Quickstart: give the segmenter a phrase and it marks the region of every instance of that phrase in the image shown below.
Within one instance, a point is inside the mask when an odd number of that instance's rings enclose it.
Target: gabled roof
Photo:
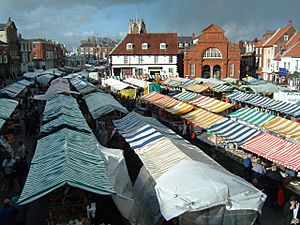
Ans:
[[[193,37],[191,36],[178,36],[178,42],[180,43],[184,42],[182,43],[188,43],[193,41]]]
[[[263,37],[259,40],[258,41],[255,45],[255,47],[259,47],[258,48],[263,46],[263,44],[267,41],[268,37],[266,36]]]
[[[281,59],[281,52],[279,51],[274,58],[274,60],[280,61]]]
[[[127,34],[127,36],[117,45],[115,49],[112,50],[110,54],[113,55],[166,55],[177,54],[178,52],[178,40],[177,33],[142,33],[140,34]],[[128,43],[132,43],[133,45],[133,49],[131,50],[126,50],[126,44]],[[166,49],[160,49],[160,43],[166,43]],[[146,43],[148,44],[148,48],[146,49],[142,49],[142,43]]]
[[[215,24],[212,24],[210,25],[206,28],[201,31],[203,32],[224,32],[222,33],[226,32],[221,28]]]
[[[283,55],[285,57],[300,58],[300,41],[297,42],[286,51]]]
[[[273,46],[280,38],[281,37],[282,37],[287,30],[287,28],[285,27],[283,28],[279,28],[266,42],[262,45],[266,47],[270,46]]]

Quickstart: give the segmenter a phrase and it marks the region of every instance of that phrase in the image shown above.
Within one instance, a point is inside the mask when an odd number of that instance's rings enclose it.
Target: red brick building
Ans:
[[[197,44],[192,47],[184,53],[184,75],[189,78],[193,79],[197,77],[208,78],[212,78],[223,79],[229,77],[239,79],[240,57],[240,53],[239,44],[233,44],[229,43],[228,39],[224,34],[225,32],[221,28],[214,24],[212,24],[204,29],[201,34],[198,38]]]

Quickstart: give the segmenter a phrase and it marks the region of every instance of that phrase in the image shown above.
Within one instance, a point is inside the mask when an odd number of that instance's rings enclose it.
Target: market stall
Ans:
[[[156,120],[152,118],[143,117],[135,113],[130,113],[122,119],[114,121],[117,131],[122,135],[142,161],[144,165],[141,170],[133,188],[134,196],[137,196],[135,205],[133,209],[136,211],[136,223],[153,225],[158,223],[162,220],[162,216],[166,220],[178,219],[180,224],[187,224],[186,221],[190,220],[189,224],[197,224],[197,219],[201,218],[206,221],[206,224],[250,224],[255,220],[257,211],[260,211],[265,200],[266,196],[241,178],[230,173],[206,155],[199,149],[180,137],[171,130],[165,127]],[[222,209],[220,214],[214,213],[200,217],[196,215],[209,209],[212,210],[217,206]],[[218,222],[213,219],[218,215],[220,216]]]

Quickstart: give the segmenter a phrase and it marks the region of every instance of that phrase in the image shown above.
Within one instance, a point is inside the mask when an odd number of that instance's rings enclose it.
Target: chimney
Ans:
[[[193,31],[192,35],[192,39],[196,38],[195,37],[195,33]]]
[[[288,27],[292,25],[292,20],[288,20],[287,28]]]

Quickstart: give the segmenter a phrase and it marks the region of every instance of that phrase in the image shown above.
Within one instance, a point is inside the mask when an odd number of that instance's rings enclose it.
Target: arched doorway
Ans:
[[[210,66],[208,65],[206,65],[202,67],[202,78],[210,78]]]
[[[221,67],[219,65],[215,65],[213,68],[213,78],[220,79],[221,77]]]

